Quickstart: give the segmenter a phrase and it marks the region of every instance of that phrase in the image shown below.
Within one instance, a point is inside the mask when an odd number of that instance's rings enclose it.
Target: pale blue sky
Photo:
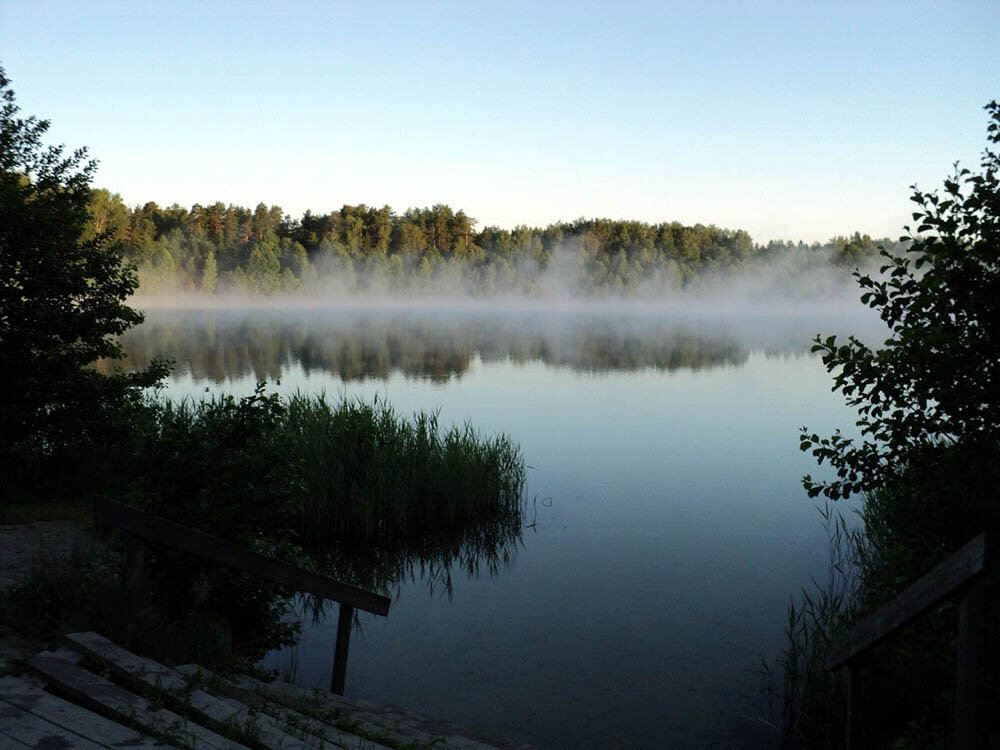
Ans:
[[[121,193],[126,202],[278,204],[294,216],[361,202],[404,209],[441,202],[464,209],[483,225],[543,224],[587,216],[711,223],[748,229],[755,238],[819,239],[854,230],[897,236],[909,216],[909,184],[935,188],[956,159],[974,167],[985,144],[985,102],[1000,97],[1000,2],[722,2],[284,3],[0,0],[0,57],[23,111],[52,119],[53,140],[87,147],[102,164],[95,183]]]

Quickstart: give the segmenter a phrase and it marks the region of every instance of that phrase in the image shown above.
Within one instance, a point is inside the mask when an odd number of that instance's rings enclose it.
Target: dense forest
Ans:
[[[85,239],[107,232],[124,247],[125,257],[138,268],[142,294],[193,292],[209,294],[373,293],[450,291],[477,294],[657,294],[686,287],[697,279],[737,273],[759,264],[773,264],[784,272],[826,268],[849,270],[876,257],[879,244],[894,252],[898,244],[858,233],[833,238],[826,244],[775,242],[756,244],[747,232],[710,226],[584,218],[541,228],[519,226],[509,230],[491,226],[477,231],[475,219],[446,205],[410,209],[398,215],[389,207],[349,206],[321,215],[308,212],[295,220],[276,206],[258,205],[255,209],[223,204],[161,207],[151,202],[130,209],[117,194],[98,188],[92,191]]]

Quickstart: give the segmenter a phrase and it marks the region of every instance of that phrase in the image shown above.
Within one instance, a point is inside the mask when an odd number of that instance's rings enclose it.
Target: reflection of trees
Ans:
[[[260,380],[278,380],[284,367],[298,363],[307,371],[325,371],[344,380],[388,377],[392,372],[439,381],[464,374],[476,353],[486,362],[508,359],[520,363],[536,361],[581,372],[650,369],[670,371],[743,364],[753,348],[773,355],[805,351],[808,335],[782,336],[762,327],[756,333],[736,332],[726,326],[650,317],[636,318],[519,312],[510,314],[365,312],[340,311],[281,313],[266,311],[152,312],[143,326],[128,333],[123,340],[127,367],[140,367],[155,358],[174,360],[179,373],[189,372],[196,380],[222,381],[251,375]]]

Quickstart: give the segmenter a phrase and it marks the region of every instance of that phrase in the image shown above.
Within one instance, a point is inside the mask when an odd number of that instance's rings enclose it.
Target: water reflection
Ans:
[[[477,355],[484,362],[508,360],[518,363],[537,361],[583,373],[651,369],[663,371],[692,370],[744,364],[752,350],[774,355],[804,353],[815,330],[805,320],[791,326],[786,318],[778,325],[769,318],[675,317],[546,312],[538,310],[513,312],[345,311],[218,310],[214,311],[152,311],[144,325],[127,333],[122,341],[128,367],[144,366],[153,358],[174,360],[175,373],[218,384],[252,375],[257,380],[277,381],[286,367],[297,363],[307,372],[323,372],[345,381],[388,378],[392,373],[439,382],[464,375]]]
[[[402,413],[440,408],[446,420],[471,419],[478,430],[508,433],[521,444],[530,465],[527,508],[516,521],[477,529],[466,538],[440,539],[355,560],[344,550],[331,550],[322,571],[392,595],[391,617],[364,619],[364,636],[353,639],[348,686],[355,697],[393,703],[548,747],[715,747],[740,745],[735,717],[744,713],[743,689],[756,695],[757,680],[741,671],[778,646],[788,595],[827,565],[822,529],[801,490],[800,475],[817,467],[797,449],[797,425],[850,425],[856,418],[832,392],[823,364],[806,354],[813,334],[856,333],[873,345],[885,337],[880,328],[849,310],[808,317],[799,308],[783,316],[719,311],[701,315],[538,310],[465,312],[340,310],[151,312],[145,325],[125,338],[126,351],[137,365],[155,356],[178,360],[175,394],[199,393],[214,383],[252,389],[252,379],[284,380],[283,389],[342,391],[349,398],[385,393]],[[307,621],[297,684],[307,687],[329,684],[335,618],[313,628]],[[308,381],[297,378],[302,367],[318,374]]]
[[[486,575],[493,577],[514,567],[518,550],[523,546],[524,514],[520,509],[460,530],[428,535],[407,544],[385,547],[361,549],[343,549],[333,546],[326,549],[318,561],[318,571],[330,577],[395,598],[408,584],[420,584],[431,596],[452,600],[456,575],[472,579]],[[318,623],[327,613],[331,603],[304,595],[300,600],[303,611]]]

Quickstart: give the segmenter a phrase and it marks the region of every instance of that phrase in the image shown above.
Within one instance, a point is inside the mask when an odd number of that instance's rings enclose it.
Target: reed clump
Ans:
[[[418,536],[443,533],[481,524],[521,517],[525,467],[519,448],[504,434],[483,438],[468,424],[442,429],[436,413],[418,412],[410,420],[400,416],[391,405],[376,397],[371,403],[344,397],[332,402],[324,396],[297,394],[288,400],[282,426],[290,450],[302,463],[304,490],[298,528],[308,547],[330,542],[342,547],[389,548]]]
[[[813,748],[817,750],[842,746],[843,716],[846,686],[842,675],[826,669],[826,659],[831,644],[849,629],[859,616],[863,586],[861,577],[870,565],[872,549],[860,524],[848,524],[846,517],[827,504],[820,510],[828,537],[830,561],[825,579],[812,579],[788,605],[783,644],[772,664],[764,663],[765,691],[772,702],[771,714],[776,720],[783,748]]]
[[[298,393],[287,398],[267,392],[262,383],[250,397],[215,396],[201,400],[174,401],[154,397],[128,416],[127,440],[110,447],[115,471],[104,473],[126,486],[106,488],[167,517],[242,543],[282,540],[319,554],[330,548],[384,548],[488,524],[521,519],[526,468],[519,447],[506,435],[482,436],[469,424],[442,428],[436,412],[417,412],[410,418],[403,417],[386,401]]]

